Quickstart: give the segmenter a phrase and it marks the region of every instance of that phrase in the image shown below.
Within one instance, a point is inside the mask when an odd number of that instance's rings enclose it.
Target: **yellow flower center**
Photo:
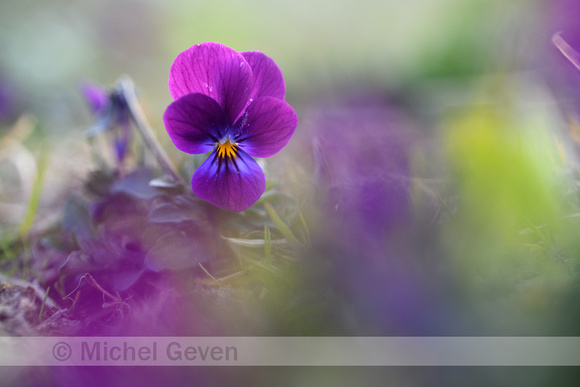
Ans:
[[[232,143],[229,138],[228,138],[217,143],[217,153],[218,157],[222,158],[235,158],[237,155],[237,143]]]

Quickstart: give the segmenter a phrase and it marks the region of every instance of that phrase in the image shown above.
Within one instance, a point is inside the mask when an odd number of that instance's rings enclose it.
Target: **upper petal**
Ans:
[[[103,113],[109,104],[109,95],[107,91],[96,85],[90,82],[84,82],[81,86],[81,90],[92,111],[97,114]]]
[[[241,148],[235,158],[219,158],[215,150],[193,174],[192,183],[192,188],[195,195],[204,200],[220,208],[237,212],[245,210],[254,204],[264,192],[266,187],[266,182],[264,174],[259,165],[246,153]]]
[[[244,123],[238,123],[241,127],[235,141],[250,155],[254,157],[268,157],[280,151],[289,141],[297,127],[298,121],[296,114],[292,107],[284,101],[273,97],[260,97],[250,105],[246,111],[247,115],[243,117]]]
[[[173,98],[177,99],[191,93],[200,93],[215,99],[225,112],[231,123],[235,121],[244,108],[249,99],[253,84],[252,69],[242,55],[222,44],[209,42],[198,45],[195,45],[179,54],[175,60],[170,70],[169,83],[169,90]]]
[[[241,53],[244,57],[251,67],[253,73],[254,83],[250,98],[254,100],[263,96],[270,96],[281,99],[284,99],[285,95],[285,84],[281,70],[279,68],[273,60],[264,54],[258,51],[254,51],[250,52],[245,52]]]
[[[214,148],[214,144],[221,138],[225,130],[228,126],[228,120],[224,112],[215,100],[203,94],[196,93],[187,95],[170,104],[166,110],[163,117],[166,129],[171,139],[178,149],[184,152],[192,154],[198,154],[208,152]]]

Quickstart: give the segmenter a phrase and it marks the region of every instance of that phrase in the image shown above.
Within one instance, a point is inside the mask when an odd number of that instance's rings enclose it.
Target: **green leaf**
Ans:
[[[149,220],[154,223],[176,223],[191,220],[203,220],[207,219],[202,209],[196,206],[187,206],[174,203],[164,203],[153,209],[148,215]]]
[[[78,197],[71,196],[66,200],[64,207],[64,211],[62,223],[62,227],[65,231],[74,233],[78,241],[83,242],[81,241],[92,239],[94,232],[90,215],[86,204]]]
[[[125,193],[140,199],[151,199],[159,195],[159,193],[156,188],[151,186],[150,181],[154,178],[152,173],[148,168],[143,168],[131,173],[120,180],[116,181],[111,188],[111,193]]]
[[[283,245],[289,243],[284,239],[271,240],[270,234],[268,228],[268,234],[267,239],[249,239],[237,238],[221,237],[225,240],[234,245],[245,247],[255,248],[259,248],[264,247],[268,245]]]

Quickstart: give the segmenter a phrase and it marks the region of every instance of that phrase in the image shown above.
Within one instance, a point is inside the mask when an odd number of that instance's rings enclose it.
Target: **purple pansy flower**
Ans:
[[[169,90],[175,101],[165,110],[164,121],[168,134],[178,149],[191,154],[212,153],[193,175],[191,184],[194,194],[220,208],[235,211],[243,211],[255,203],[265,191],[266,183],[264,173],[253,157],[265,158],[273,155],[281,150],[291,138],[297,125],[297,117],[292,107],[284,101],[285,85],[281,71],[272,59],[257,51],[239,53],[221,44],[209,42],[193,46],[178,55],[171,68],[169,79]]]

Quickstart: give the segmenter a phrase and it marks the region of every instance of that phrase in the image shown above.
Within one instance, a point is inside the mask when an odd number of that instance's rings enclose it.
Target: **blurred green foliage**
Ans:
[[[521,114],[527,98],[522,98],[514,102],[500,105],[476,104],[455,114],[447,120],[442,139],[451,174],[451,183],[456,194],[456,213],[444,228],[445,234],[444,240],[450,255],[450,262],[464,292],[462,296],[491,330],[497,329],[523,333],[557,325],[556,311],[561,307],[559,302],[561,295],[576,289],[578,246],[571,246],[569,242],[577,239],[578,224],[565,217],[578,209],[565,198],[562,183],[563,157],[557,153],[554,130],[541,124],[546,118],[546,109],[538,109],[527,117]]]

